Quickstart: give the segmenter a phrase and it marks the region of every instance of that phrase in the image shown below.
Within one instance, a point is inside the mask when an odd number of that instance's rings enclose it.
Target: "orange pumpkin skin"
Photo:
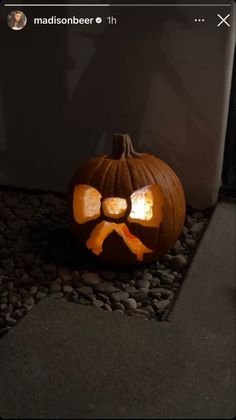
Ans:
[[[73,199],[75,187],[84,184],[93,187],[101,194],[102,198],[117,197],[126,199],[129,206],[128,212],[118,221],[126,224],[131,233],[153,252],[144,253],[141,261],[137,259],[137,255],[131,251],[122,238],[114,231],[103,241],[102,251],[97,257],[110,264],[125,266],[131,266],[141,263],[149,263],[168,252],[180,235],[184,223],[186,206],[183,188],[179,179],[175,173],[168,165],[158,158],[149,154],[140,154],[134,151],[129,135],[114,134],[113,154],[98,156],[84,163],[75,173],[69,185],[67,198],[70,228],[81,243],[85,245],[94,228],[105,219],[103,213],[95,219],[81,224],[76,221],[73,206]],[[137,190],[152,184],[157,184],[161,190],[163,201],[155,200],[154,206],[162,206],[162,222],[157,226],[144,226],[137,222],[130,222],[127,216],[130,211],[130,196]]]

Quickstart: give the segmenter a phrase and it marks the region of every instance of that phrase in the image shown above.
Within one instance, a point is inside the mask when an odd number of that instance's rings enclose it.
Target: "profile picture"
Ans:
[[[20,30],[24,28],[27,22],[27,18],[25,14],[22,11],[16,10],[10,13],[7,18],[7,22],[10,28],[14,30]]]

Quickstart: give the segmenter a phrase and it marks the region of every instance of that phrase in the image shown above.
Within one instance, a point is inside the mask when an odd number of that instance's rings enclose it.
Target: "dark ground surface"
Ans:
[[[46,298],[16,325],[0,342],[0,415],[4,418],[107,418],[221,419],[230,419],[235,417],[235,330],[235,204],[219,203],[195,255],[168,321],[158,323],[125,316],[50,298]]]
[[[202,234],[208,223],[212,210],[198,211],[188,208],[184,227],[181,235],[170,252],[158,261],[148,265],[142,265],[127,270],[114,267],[109,267],[94,258],[76,243],[69,230],[66,211],[65,198],[62,194],[22,192],[5,188],[0,194],[0,337],[7,332],[42,299],[49,295],[59,299],[65,298],[75,303],[92,306],[111,312],[115,311],[121,315],[126,315],[144,318],[148,320],[161,320],[171,306],[181,286],[184,276],[194,254]]]

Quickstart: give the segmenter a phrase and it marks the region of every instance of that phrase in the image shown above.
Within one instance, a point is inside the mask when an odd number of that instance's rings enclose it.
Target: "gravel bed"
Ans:
[[[40,301],[49,295],[57,299],[66,299],[72,302],[116,313],[121,316],[125,315],[147,319],[161,321],[170,308],[179,289],[189,264],[195,252],[200,239],[209,221],[213,209],[201,211],[188,208],[185,222],[181,236],[169,253],[153,263],[126,270],[106,266],[90,256],[84,248],[80,247],[69,231],[66,211],[65,198],[57,194],[47,193],[32,193],[9,190],[2,190],[0,194],[0,338],[8,331],[28,312]]]

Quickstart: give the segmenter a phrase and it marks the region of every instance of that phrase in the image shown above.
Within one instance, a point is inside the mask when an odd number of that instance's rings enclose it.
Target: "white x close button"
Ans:
[[[226,15],[228,16],[223,17],[219,14],[216,15],[220,18],[220,21],[217,26],[218,28],[222,23],[223,25],[223,23],[229,27],[230,27],[230,25],[227,21],[228,17],[229,19],[230,14]]]

